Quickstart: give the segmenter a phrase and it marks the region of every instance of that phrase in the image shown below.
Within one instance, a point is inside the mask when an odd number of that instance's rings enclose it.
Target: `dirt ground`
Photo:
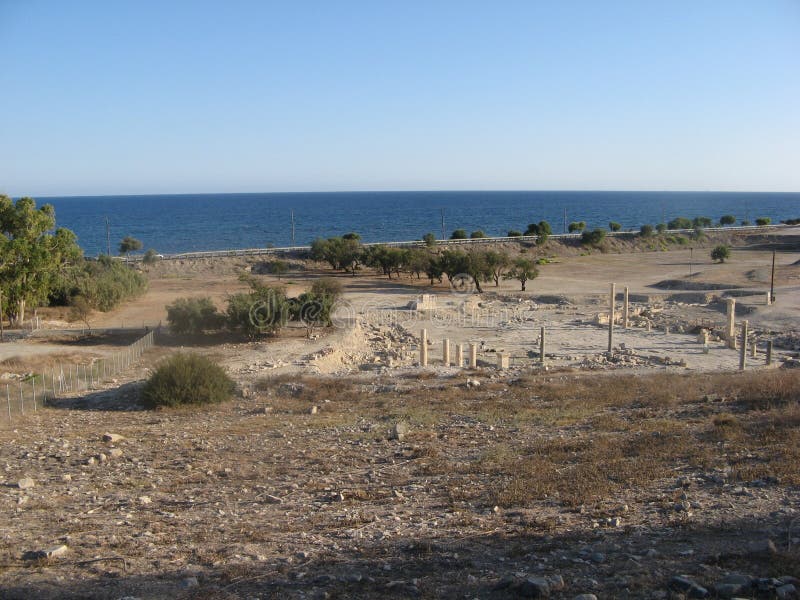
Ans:
[[[786,369],[800,349],[800,235],[791,229],[779,237],[737,239],[729,263],[712,264],[708,246],[647,252],[617,244],[602,252],[554,245],[524,250],[529,257],[549,259],[523,293],[516,282],[484,285],[484,294],[458,293],[422,279],[335,275],[346,287],[332,327],[312,332],[289,326],[278,337],[249,341],[229,335],[187,339],[162,332],[155,347],[121,376],[99,382],[91,393],[68,395],[36,413],[0,421],[0,534],[0,597],[7,598],[371,598],[498,598],[531,597],[665,598],[704,597],[790,597],[799,570],[798,371]],[[92,328],[125,328],[125,333],[87,338],[57,310],[39,311],[48,330],[0,344],[0,383],[63,361],[87,361],[116,352],[136,330],[166,323],[165,305],[182,296],[209,296],[222,307],[227,295],[247,288],[239,279],[257,260],[165,261],[151,269],[147,294],[91,321]],[[141,382],[160,359],[182,348],[204,353],[225,367],[240,387],[239,399],[208,410],[144,411],[137,402]],[[748,373],[738,374],[739,354],[722,341],[726,296],[737,299],[737,324],[747,318],[759,354],[747,358]],[[281,282],[294,297],[330,270],[295,260]],[[477,344],[478,370],[442,364],[443,340],[458,345]],[[607,355],[609,283],[618,290],[613,352]],[[418,367],[419,332],[430,335],[430,366]],[[407,306],[421,294],[435,294],[435,309],[415,312]],[[773,248],[776,252],[775,305],[767,306]],[[624,287],[631,296],[629,329],[620,323]],[[763,353],[767,340],[775,344],[774,364],[766,368]],[[63,546],[66,553],[50,558],[26,553]],[[541,327],[547,332],[544,365],[538,357]],[[496,369],[498,352],[510,356],[510,369]],[[707,348],[697,341],[700,328],[711,331]],[[115,443],[99,439],[109,431],[125,436]],[[738,572],[740,588],[724,587]]]

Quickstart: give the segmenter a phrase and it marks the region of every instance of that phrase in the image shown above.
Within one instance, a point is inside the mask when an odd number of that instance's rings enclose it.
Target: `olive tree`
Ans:
[[[519,258],[514,261],[512,266],[504,276],[504,279],[511,280],[516,280],[520,282],[521,286],[521,291],[526,291],[526,287],[527,281],[534,279],[539,275],[538,270],[534,262],[528,259],[523,258]]]

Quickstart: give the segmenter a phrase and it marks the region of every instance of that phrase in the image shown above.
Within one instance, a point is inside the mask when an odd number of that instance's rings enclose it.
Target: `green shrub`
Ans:
[[[701,228],[712,227],[713,223],[711,218],[700,216],[702,217],[697,217],[693,219],[692,224],[694,228]]]
[[[711,255],[712,260],[722,263],[730,257],[730,248],[726,245],[718,245],[712,250]]]
[[[722,226],[733,225],[736,223],[736,217],[733,215],[723,215],[720,219],[720,223]]]
[[[179,298],[166,307],[167,313],[167,320],[171,331],[177,334],[198,334],[217,329],[222,326],[224,320],[209,297],[200,298]]]
[[[435,246],[437,241],[435,236],[434,234],[429,232],[430,233],[426,233],[422,238],[423,243],[424,242],[426,246],[431,247]]]
[[[660,223],[656,225],[656,229],[659,234],[660,234],[664,233],[667,229],[667,224],[665,223]]]
[[[646,224],[641,226],[640,231],[640,236],[643,237],[652,237],[654,234],[654,228],[651,224]]]
[[[90,308],[104,312],[111,310],[125,300],[132,299],[144,293],[147,287],[147,282],[144,276],[123,262],[104,255],[96,261],[86,261],[78,268],[62,276],[51,293],[50,299],[52,304],[68,305],[72,303],[72,298],[79,296],[83,297]]]
[[[693,223],[690,219],[683,217],[678,217],[668,222],[667,228],[671,230],[680,229],[693,229]]]
[[[568,226],[568,232],[571,233],[577,232],[579,233],[583,231],[586,227],[586,223],[582,221],[577,222],[571,222]]]
[[[759,226],[765,226],[770,224],[771,222],[771,218],[767,217],[760,217],[756,219],[756,224]]]
[[[605,230],[598,228],[591,231],[583,231],[581,238],[581,244],[596,246],[604,240],[606,234]]]
[[[507,237],[521,237],[523,233],[517,230],[509,230],[507,234]]]
[[[751,224],[751,222],[750,221],[745,219],[741,221],[741,226],[750,226]]]
[[[475,239],[480,239],[485,238],[488,236],[481,230],[476,230],[471,233],[470,238]]]
[[[207,358],[196,354],[186,354],[178,353],[165,360],[149,378],[142,390],[141,397],[145,405],[151,408],[187,405],[201,405],[222,402],[230,398],[234,391],[235,385],[222,368]]]
[[[466,230],[462,229],[457,229],[453,231],[453,232],[450,239],[456,240],[459,239],[467,239],[468,237]]]
[[[609,227],[610,231],[615,232],[617,232],[621,230],[621,224],[617,222],[612,221],[610,222],[609,223]]]

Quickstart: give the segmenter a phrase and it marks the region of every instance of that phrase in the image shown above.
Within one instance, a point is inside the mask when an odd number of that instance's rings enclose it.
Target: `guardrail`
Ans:
[[[272,255],[311,250],[309,246],[292,246],[288,247],[259,248],[205,251],[160,255],[158,260],[177,260],[228,257]],[[538,236],[533,235],[527,236],[514,236],[436,240],[436,246],[465,245],[510,242],[535,242]],[[761,231],[770,229],[788,227],[783,224],[773,224],[769,225],[716,227],[702,228],[707,232]],[[417,247],[425,246],[425,242],[418,240],[410,241],[376,242],[363,243],[362,246]],[[639,234],[638,230],[616,231],[606,231],[606,236],[613,237],[634,236]],[[550,234],[549,239],[575,239],[581,237],[581,233]],[[669,234],[693,233],[695,229],[674,229],[663,232]],[[138,262],[142,260],[141,256],[132,256],[127,259],[132,262]]]

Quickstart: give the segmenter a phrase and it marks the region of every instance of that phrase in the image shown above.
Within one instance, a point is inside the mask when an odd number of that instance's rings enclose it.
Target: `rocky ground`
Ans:
[[[97,410],[97,403],[67,398],[2,433],[0,595],[5,598],[371,598],[502,598],[535,597],[570,598],[794,597],[800,570],[800,462],[800,372],[783,370],[735,375],[583,375],[570,371],[501,376],[482,370],[452,377],[417,371],[400,377],[271,378],[246,387],[239,399],[211,410],[139,411],[135,382],[117,392],[115,410]]]

